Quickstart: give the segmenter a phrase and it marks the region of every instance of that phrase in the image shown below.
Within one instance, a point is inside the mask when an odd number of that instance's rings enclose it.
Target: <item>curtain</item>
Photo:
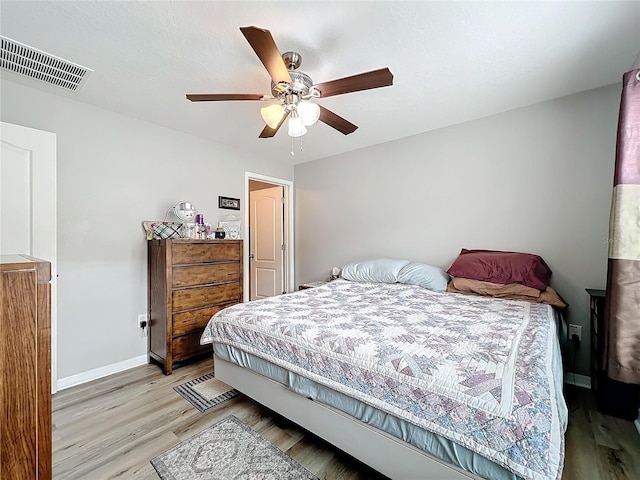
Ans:
[[[609,246],[605,321],[606,329],[605,340],[607,373],[610,378],[623,382],[640,384],[640,68],[626,73],[623,77],[623,86],[618,127],[613,193],[609,231]]]

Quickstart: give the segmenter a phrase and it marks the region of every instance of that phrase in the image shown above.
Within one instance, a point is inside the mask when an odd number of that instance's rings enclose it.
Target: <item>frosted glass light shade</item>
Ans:
[[[278,125],[283,116],[284,112],[283,106],[279,104],[274,104],[269,106],[261,108],[261,115],[263,119],[268,126],[273,129],[277,128]]]
[[[292,137],[301,137],[307,133],[307,129],[303,123],[301,116],[292,116],[289,118],[288,129],[288,135]]]
[[[302,121],[305,126],[311,126],[315,124],[318,120],[320,115],[320,107],[316,104],[311,102],[303,101],[298,104],[297,109]]]

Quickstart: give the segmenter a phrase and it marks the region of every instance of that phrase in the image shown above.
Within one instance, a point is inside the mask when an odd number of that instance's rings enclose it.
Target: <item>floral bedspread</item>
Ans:
[[[527,479],[560,479],[563,465],[565,420],[558,413],[567,410],[552,372],[554,359],[559,353],[552,310],[548,305],[435,292],[411,285],[359,283],[335,280],[325,286],[233,306],[219,312],[212,318],[203,335],[202,342],[218,342],[239,348],[461,444]]]

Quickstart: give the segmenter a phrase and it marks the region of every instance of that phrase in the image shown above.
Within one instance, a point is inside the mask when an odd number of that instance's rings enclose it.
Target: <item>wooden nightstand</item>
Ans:
[[[590,296],[591,349],[590,349],[591,359],[590,363],[591,387],[596,399],[597,409],[601,413],[629,420],[637,419],[638,412],[638,405],[639,389],[638,385],[628,384],[614,380],[608,377],[605,368],[604,350],[605,328],[604,322],[606,301],[606,290],[585,289]]]
[[[318,287],[326,284],[330,282],[326,281],[317,281],[315,282],[310,282],[299,285],[298,291],[299,290],[304,290],[306,289]]]

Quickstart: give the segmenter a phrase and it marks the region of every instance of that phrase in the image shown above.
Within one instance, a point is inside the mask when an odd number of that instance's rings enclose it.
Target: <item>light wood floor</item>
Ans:
[[[156,365],[147,365],[59,392],[53,398],[53,446],[54,478],[62,480],[81,479],[158,479],[150,459],[231,414],[236,416],[322,479],[380,479],[384,477],[242,395],[224,403],[205,414],[201,414],[174,391],[172,387],[212,371],[212,360],[207,360],[175,370],[172,376],[164,376]],[[640,436],[632,423],[596,413],[590,391],[568,387],[567,395],[571,411],[569,428],[566,435],[566,459],[563,480],[640,479]]]

